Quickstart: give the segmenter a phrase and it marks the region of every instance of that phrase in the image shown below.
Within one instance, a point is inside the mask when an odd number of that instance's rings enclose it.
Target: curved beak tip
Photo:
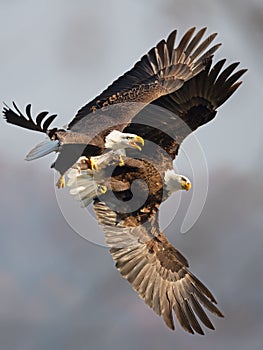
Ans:
[[[185,184],[185,190],[189,191],[190,190],[192,186],[190,182],[189,182]]]
[[[142,137],[138,136],[136,136],[132,141],[130,144],[135,148],[139,150],[140,151],[143,149],[136,143],[140,143],[143,147],[144,145],[144,139]]]
[[[136,142],[142,143],[141,144],[143,147],[144,145],[144,139],[142,137],[138,136],[136,138]]]

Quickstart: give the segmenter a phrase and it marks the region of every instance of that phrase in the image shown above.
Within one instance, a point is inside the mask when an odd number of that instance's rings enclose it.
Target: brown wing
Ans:
[[[174,45],[177,31],[173,31],[166,40],[161,41],[137,62],[133,68],[118,79],[97,97],[92,101],[80,109],[75,117],[71,122],[68,127],[71,131],[90,133],[91,129],[94,136],[104,131],[119,125],[118,129],[122,130],[141,109],[146,105],[162,96],[172,92],[180,88],[183,83],[197,74],[204,69],[208,59],[209,59],[219,46],[219,44],[207,49],[217,34],[212,34],[206,39],[202,41],[201,40],[207,28],[202,29],[193,36],[195,28],[192,28],[185,33],[175,50]]]
[[[131,125],[127,127],[124,131],[138,134],[144,138],[158,145],[166,151],[174,159],[178,151],[179,146],[185,137],[195,130],[213,119],[217,112],[217,108],[220,106],[234,93],[241,83],[238,79],[243,75],[246,70],[242,69],[234,72],[239,63],[234,63],[223,69],[226,59],[218,61],[211,69],[211,62],[207,65],[206,69],[184,84],[179,90],[161,97],[154,101],[135,116]]]
[[[110,248],[110,252],[121,275],[130,282],[133,288],[139,295],[156,313],[162,317],[167,326],[171,329],[175,329],[173,319],[173,312],[174,312],[181,326],[187,331],[193,334],[196,332],[200,334],[204,334],[201,323],[210,329],[214,328],[204,309],[205,308],[219,317],[224,317],[215,305],[216,301],[211,293],[188,269],[188,263],[181,253],[170,244],[159,228],[158,219],[158,212],[154,215],[149,215],[149,220],[142,225],[137,220],[135,216],[130,216],[116,224],[116,213],[112,210],[103,202],[95,202],[94,207],[98,221],[104,230],[106,242]]]

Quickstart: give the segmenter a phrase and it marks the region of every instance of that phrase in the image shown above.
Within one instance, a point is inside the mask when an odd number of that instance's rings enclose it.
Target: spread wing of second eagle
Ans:
[[[57,115],[48,116],[48,112],[42,112],[34,119],[31,114],[31,105],[26,106],[26,117],[15,104],[13,110],[5,105],[3,113],[7,122],[27,129],[45,133],[49,138],[32,149],[27,156],[28,160],[39,158],[54,151],[59,154],[53,166],[62,175],[57,185],[64,187],[64,174],[69,170],[69,184],[72,193],[81,201],[84,207],[92,203],[99,223],[104,231],[107,245],[121,275],[128,280],[139,295],[164,321],[170,329],[174,329],[173,312],[183,328],[190,333],[204,334],[202,324],[211,329],[215,329],[206,312],[208,311],[222,318],[222,312],[217,308],[214,296],[190,271],[187,259],[169,243],[159,226],[158,214],[161,203],[178,190],[189,190],[191,186],[190,182],[184,175],[174,174],[173,162],[185,137],[214,118],[218,108],[234,93],[240,84],[238,80],[246,70],[236,70],[238,63],[234,63],[224,68],[225,60],[212,64],[213,55],[220,45],[209,46],[217,34],[203,38],[206,28],[195,33],[195,28],[190,28],[175,47],[176,31],[172,32],[167,39],[160,42],[138,61],[133,68],[118,79],[97,97],[80,109],[68,126],[67,130],[49,127]],[[134,180],[141,180],[135,197],[132,187]],[[137,142],[144,144],[144,140],[150,142],[144,146],[144,154],[137,151],[142,149]]]
[[[187,260],[178,250],[174,248],[160,230],[158,216],[160,206],[172,193],[165,175],[169,171],[173,169],[172,161],[175,157],[182,140],[192,131],[211,120],[215,117],[217,108],[221,105],[233,94],[240,84],[238,80],[245,70],[234,71],[239,64],[235,63],[223,69],[225,60],[221,60],[212,67],[209,63],[205,70],[188,82],[178,91],[159,99],[154,103],[166,108],[160,116],[160,109],[152,108],[147,111],[147,119],[144,124],[136,124],[146,116],[143,111],[134,120],[135,124],[132,124],[123,131],[135,132],[158,146],[155,152],[147,151],[144,159],[138,160],[128,159],[124,167],[113,173],[114,180],[121,179],[131,185],[134,179],[143,180],[147,185],[145,189],[141,188],[137,197],[145,197],[142,192],[147,190],[147,198],[137,210],[129,209],[129,201],[132,197],[129,185],[126,191],[118,189],[118,184],[113,189],[117,197],[124,201],[125,210],[115,210],[111,200],[107,198],[106,194],[95,201],[94,207],[99,222],[103,228],[107,243],[118,270],[128,280],[139,295],[156,313],[162,317],[169,328],[174,329],[173,311],[184,330],[193,333],[204,334],[201,324],[211,329],[215,329],[207,314],[205,308],[216,316],[223,317],[221,311],[217,308],[215,299],[211,292],[189,271],[189,265]],[[154,120],[159,122],[159,128],[156,127]]]

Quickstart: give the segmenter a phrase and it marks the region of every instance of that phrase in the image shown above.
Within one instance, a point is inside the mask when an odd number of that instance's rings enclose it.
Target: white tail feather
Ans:
[[[95,198],[98,194],[98,187],[92,176],[86,171],[82,171],[80,174],[79,171],[75,169],[71,169],[68,174],[69,181],[68,179],[67,185],[71,188],[69,192],[75,197],[75,199],[81,202],[81,207],[85,207],[92,203],[94,196]]]
[[[43,141],[37,145],[27,154],[25,159],[28,161],[29,161],[40,158],[52,152],[57,152],[59,149],[59,141],[57,140],[53,141],[49,139]]]

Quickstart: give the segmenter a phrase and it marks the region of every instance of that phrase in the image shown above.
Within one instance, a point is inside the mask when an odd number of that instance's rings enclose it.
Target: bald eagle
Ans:
[[[53,166],[62,176],[61,181],[58,182],[58,186],[64,187],[64,173],[83,155],[88,157],[100,155],[105,149],[105,138],[110,132],[115,130],[122,131],[143,108],[160,97],[171,93],[179,89],[185,82],[199,73],[204,69],[207,62],[218,48],[220,44],[215,45],[208,49],[216,34],[212,34],[202,41],[206,28],[201,29],[193,36],[196,28],[190,28],[185,34],[175,49],[174,44],[177,32],[173,31],[166,40],[161,41],[137,62],[133,68],[118,79],[97,97],[80,109],[68,126],[68,130],[54,128],[47,129],[57,115],[50,116],[44,121],[48,113],[44,111],[38,115],[34,124],[31,114],[31,104],[26,107],[27,119],[14,104],[15,110],[5,107],[3,112],[7,122],[29,129],[46,133],[52,142],[42,143],[30,152],[27,158],[29,160],[45,155],[53,151],[60,153]]]
[[[53,166],[63,176],[68,171],[70,192],[81,201],[84,207],[92,203],[99,223],[104,231],[107,245],[121,275],[129,281],[136,292],[163,320],[170,329],[175,329],[173,311],[181,325],[187,332],[204,334],[201,324],[209,328],[214,329],[205,309],[220,317],[224,316],[216,305],[216,300],[207,287],[190,272],[187,259],[175,248],[169,242],[159,227],[159,207],[173,193],[179,190],[189,190],[192,184],[185,176],[176,174],[173,169],[173,163],[182,142],[189,134],[215,117],[218,108],[234,93],[241,83],[238,79],[245,73],[244,69],[235,71],[239,63],[234,63],[224,68],[225,58],[212,65],[213,55],[220,45],[209,46],[216,36],[215,32],[203,40],[206,27],[195,33],[195,28],[191,28],[185,34],[175,48],[176,31],[172,32],[167,39],[161,41],[137,62],[133,68],[118,79],[97,97],[78,111],[77,115],[69,124],[67,130],[48,127],[56,116],[52,115],[47,118],[48,112],[41,112],[34,121],[31,115],[31,105],[26,106],[26,118],[14,104],[14,109],[5,106],[3,112],[6,122],[26,128],[46,133],[50,139],[34,148],[28,155],[28,159],[37,158],[54,151],[59,153]],[[132,187],[135,180],[141,180],[135,197]],[[140,150],[139,141],[143,147],[143,152],[134,152]],[[115,155],[123,157],[116,162]],[[97,169],[94,163],[100,165]]]

